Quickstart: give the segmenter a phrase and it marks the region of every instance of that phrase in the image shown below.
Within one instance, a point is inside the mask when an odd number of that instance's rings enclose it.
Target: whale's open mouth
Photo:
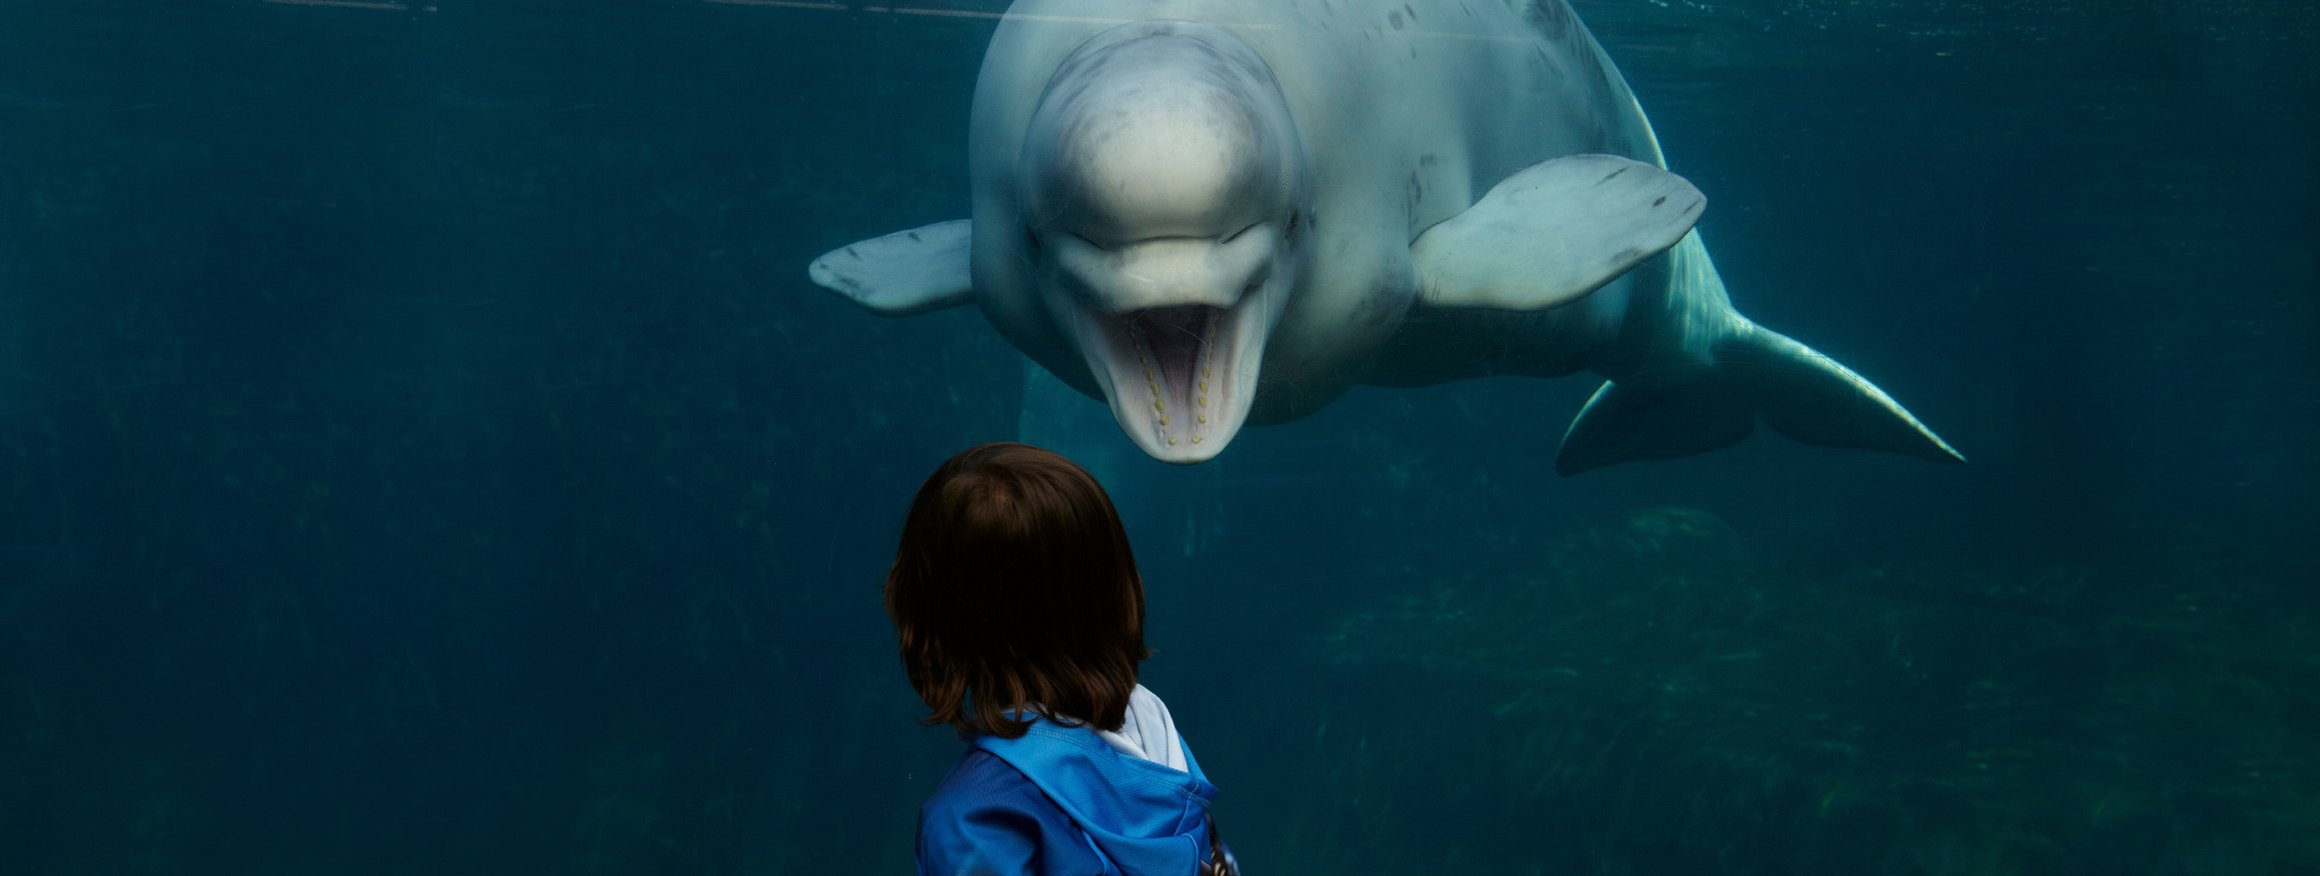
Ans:
[[[1082,347],[1091,367],[1103,380],[1115,417],[1125,433],[1153,458],[1172,463],[1197,463],[1214,457],[1243,425],[1253,395],[1265,334],[1254,288],[1233,306],[1185,305],[1164,306],[1108,315],[1083,305]]]

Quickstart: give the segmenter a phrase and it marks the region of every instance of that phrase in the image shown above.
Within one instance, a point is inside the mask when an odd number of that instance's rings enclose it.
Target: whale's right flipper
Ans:
[[[974,299],[970,272],[971,220],[954,220],[891,234],[845,246],[817,258],[809,266],[809,277],[818,285],[843,296],[872,311],[888,316],[909,316],[969,303]]]
[[[1558,473],[1567,475],[1618,463],[1685,456],[1729,446],[1749,434],[1758,418],[1786,437],[1808,444],[1892,452],[1942,462],[1964,462],[1964,457],[1879,388],[1834,360],[1779,333],[1739,320],[1735,331],[1715,344],[1712,368],[1678,382],[1625,384],[1607,381],[1588,401],[1567,431],[1555,465]]]

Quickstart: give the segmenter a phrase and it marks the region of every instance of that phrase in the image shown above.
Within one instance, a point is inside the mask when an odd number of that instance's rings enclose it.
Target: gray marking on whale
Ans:
[[[1569,426],[1556,462],[1560,472],[1702,452],[1738,442],[1760,421],[1795,440],[1961,462],[1963,457],[1875,386],[1830,358],[1737,314],[1696,231],[1706,198],[1666,168],[1655,135],[1621,75],[1562,0],[1496,0],[1448,5],[1449,1],[1024,0],[1013,5],[993,37],[978,79],[969,131],[972,216],[840,247],[809,265],[813,281],[878,313],[901,316],[974,302],[1005,338],[1069,387],[1108,404],[1119,428],[1151,458],[1185,464],[1211,459],[1246,426],[1291,421],[1320,409],[1353,385],[1418,386],[1491,375],[1560,376],[1587,369],[1608,378]]]

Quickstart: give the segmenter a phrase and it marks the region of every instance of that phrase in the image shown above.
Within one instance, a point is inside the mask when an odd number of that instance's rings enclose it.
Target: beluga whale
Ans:
[[[839,247],[809,264],[811,281],[882,315],[910,315],[974,303],[1004,338],[1069,387],[1107,404],[1124,435],[1153,459],[1188,464],[1214,459],[1246,426],[1290,422],[1320,409],[1357,384],[1412,387],[1493,375],[1555,377],[1588,370],[1606,379],[1568,426],[1555,462],[1560,473],[1703,452],[1738,443],[1760,422],[1799,442],[1962,462],[1962,456],[1884,392],[1843,365],[1737,313],[1695,227],[1707,199],[1667,167],[1655,134],[1621,74],[1563,0],[1021,0],[1001,18],[981,66],[969,122],[970,215]]]

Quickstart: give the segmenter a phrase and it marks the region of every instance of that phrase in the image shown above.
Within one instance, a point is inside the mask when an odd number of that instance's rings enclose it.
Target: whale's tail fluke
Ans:
[[[1878,450],[1945,462],[1964,462],[1964,457],[1879,388],[1836,361],[1792,339],[1735,317],[1734,330],[1716,342],[1710,367],[1686,370],[1685,377],[1665,381],[1637,380],[1606,382],[1590,399],[1568,429],[1555,464],[1564,476],[1619,463],[1685,456],[1729,446],[1747,436],[1759,420],[1790,439],[1821,446]]]

